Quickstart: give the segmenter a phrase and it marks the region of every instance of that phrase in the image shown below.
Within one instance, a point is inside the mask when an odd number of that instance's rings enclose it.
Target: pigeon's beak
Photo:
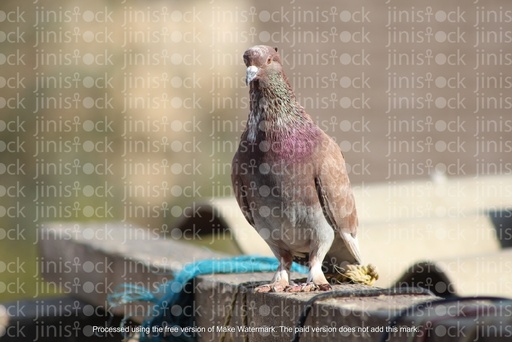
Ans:
[[[255,66],[249,66],[246,71],[246,85],[250,85],[248,84],[255,78],[257,74],[259,69]]]

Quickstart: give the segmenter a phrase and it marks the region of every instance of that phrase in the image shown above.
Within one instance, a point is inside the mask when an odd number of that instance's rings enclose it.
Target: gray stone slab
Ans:
[[[121,224],[111,223],[93,224],[63,223],[47,225],[39,233],[39,245],[41,257],[38,261],[40,271],[47,282],[45,286],[58,288],[73,296],[96,306],[105,307],[107,296],[115,291],[118,285],[126,283],[136,284],[153,290],[163,282],[172,278],[172,271],[178,271],[186,263],[202,259],[223,257],[225,255],[184,243],[162,238],[143,228],[126,227]],[[133,308],[131,312],[141,313],[143,307]]]

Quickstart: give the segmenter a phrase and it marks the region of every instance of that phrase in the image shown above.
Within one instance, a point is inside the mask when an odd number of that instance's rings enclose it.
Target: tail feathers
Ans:
[[[359,248],[359,244],[357,238],[352,236],[350,233],[343,233],[337,234],[333,243],[324,261],[324,265],[329,272],[333,272],[335,269],[335,267],[343,267],[349,264],[354,265],[359,265],[363,262]]]
[[[355,260],[357,265],[358,264],[362,264],[362,258],[360,252],[359,245],[357,237],[352,236],[352,234],[345,232],[341,232],[346,247]]]

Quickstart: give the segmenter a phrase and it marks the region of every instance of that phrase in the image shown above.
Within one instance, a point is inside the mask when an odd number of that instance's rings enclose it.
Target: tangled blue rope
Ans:
[[[244,255],[235,257],[222,259],[203,260],[184,265],[182,270],[174,274],[174,279],[162,284],[156,291],[152,292],[147,288],[132,284],[123,284],[119,287],[117,292],[108,296],[108,302],[113,307],[140,301],[146,301],[154,304],[142,326],[140,337],[140,341],[195,341],[195,334],[184,333],[180,328],[193,326],[193,315],[183,314],[184,308],[193,306],[193,294],[192,281],[196,276],[219,273],[237,273],[268,272],[275,271],[279,264],[276,258],[271,257],[249,256]],[[180,333],[172,333],[164,338],[161,334],[145,333],[155,327],[175,327]],[[291,268],[292,272],[308,273],[307,267],[294,263]]]

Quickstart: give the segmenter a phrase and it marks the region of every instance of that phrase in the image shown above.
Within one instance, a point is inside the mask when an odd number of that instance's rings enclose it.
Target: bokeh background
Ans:
[[[0,10],[0,301],[52,295],[38,291],[40,265],[45,265],[37,253],[37,229],[52,221],[119,221],[126,226],[141,226],[153,234],[172,238],[173,224],[203,198],[231,196],[230,164],[248,113],[248,98],[242,54],[251,45],[264,44],[278,47],[288,76],[299,99],[320,127],[335,138],[344,152],[354,186],[363,187],[368,183],[424,180],[433,177],[475,177],[511,173],[512,89],[512,4],[508,1],[354,1],[214,1],[39,1],[25,2],[2,0]],[[74,267],[63,260],[59,268]]]

